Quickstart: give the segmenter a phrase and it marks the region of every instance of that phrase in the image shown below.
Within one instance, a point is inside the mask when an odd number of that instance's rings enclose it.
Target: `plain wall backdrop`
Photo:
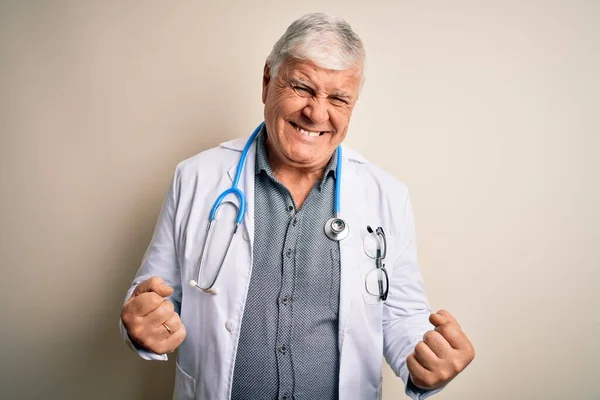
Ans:
[[[437,399],[600,399],[595,388],[600,370],[600,236],[599,85],[600,57],[600,2],[592,0],[457,1],[222,1],[0,1],[0,303],[0,399],[167,399],[172,395],[174,364],[142,361],[119,339],[118,322],[123,297],[148,245],[164,194],[178,162],[230,138],[247,135],[262,120],[261,81],[264,59],[291,21],[308,12],[326,12],[346,18],[366,43],[368,77],[353,117],[347,143],[406,183],[411,191],[417,226],[421,264],[432,309],[446,308],[456,316],[477,350],[476,359]],[[384,400],[403,399],[403,385],[384,365]]]

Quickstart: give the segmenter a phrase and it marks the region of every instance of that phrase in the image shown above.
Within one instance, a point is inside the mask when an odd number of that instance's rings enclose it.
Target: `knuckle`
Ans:
[[[152,337],[143,337],[140,341],[141,344],[145,347],[149,349],[154,352],[156,352],[155,347],[156,349],[156,340]]]
[[[125,318],[130,318],[135,315],[138,309],[139,299],[140,298],[136,297],[127,302],[122,308],[121,311],[121,318],[125,320]]]
[[[168,349],[164,342],[160,342],[155,345],[155,349],[154,352],[158,354],[164,354],[168,353]]]
[[[135,331],[136,327],[135,326],[135,320],[127,316],[124,318],[122,318],[122,323],[126,331],[131,335],[136,332]]]
[[[463,363],[459,360],[456,359],[451,362],[451,367],[453,372],[456,373],[460,372],[463,368]]]
[[[451,334],[455,331],[454,327],[450,324],[443,324],[438,327],[438,332],[444,336]]]
[[[470,342],[467,351],[467,355],[469,359],[469,361],[472,361],[475,357],[476,353],[474,348],[472,344]]]
[[[124,306],[121,311],[121,315],[120,316],[123,323],[125,325],[129,324],[132,318],[132,314],[131,311],[128,306]]]
[[[177,349],[180,345],[185,339],[187,333],[183,330],[179,330],[169,337],[166,341],[169,345],[169,347],[173,350]]]
[[[450,371],[446,369],[442,369],[438,374],[437,383],[446,381],[450,379],[452,375]]]
[[[425,347],[427,347],[426,343],[422,341],[420,341],[415,347],[415,353],[417,352],[422,353],[426,350]]]
[[[166,312],[170,314],[173,314],[175,310],[174,305],[171,301],[167,300],[163,300],[162,304],[160,305],[162,309]]]
[[[143,327],[138,324],[131,326],[128,330],[129,334],[137,340],[141,342],[144,338],[144,331]]]
[[[185,329],[180,319],[180,318],[177,317],[175,313],[175,317],[173,317],[173,324],[177,329],[178,330],[185,330]]]
[[[435,335],[435,331],[431,330],[428,330],[423,336],[423,341],[426,342],[432,340],[434,335]]]

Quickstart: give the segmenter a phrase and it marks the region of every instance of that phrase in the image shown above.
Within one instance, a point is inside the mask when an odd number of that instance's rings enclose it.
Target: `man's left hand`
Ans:
[[[474,359],[475,353],[473,346],[454,317],[448,311],[441,310],[436,313],[430,315],[429,320],[436,328],[425,333],[423,340],[416,345],[414,352],[407,357],[407,365],[412,382],[418,387],[429,390],[439,388],[445,385],[463,370]]]

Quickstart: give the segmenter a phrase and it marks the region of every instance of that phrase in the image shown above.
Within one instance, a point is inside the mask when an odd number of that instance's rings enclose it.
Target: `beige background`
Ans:
[[[367,81],[353,119],[348,143],[391,172],[411,188],[420,242],[420,258],[432,307],[453,311],[478,349],[475,361],[437,399],[599,399],[596,382],[600,371],[600,299],[597,288],[600,282],[600,182],[599,139],[600,1],[346,1],[211,1],[20,1],[0,2],[0,260],[1,266],[0,399],[162,399],[171,397],[174,364],[142,362],[120,342],[117,326],[121,302],[150,238],[162,199],[177,162],[227,139],[248,134],[261,119],[260,84],[264,57],[290,22],[308,11],[325,11],[347,18],[364,40],[368,54]],[[384,399],[404,399],[402,385],[385,366]]]

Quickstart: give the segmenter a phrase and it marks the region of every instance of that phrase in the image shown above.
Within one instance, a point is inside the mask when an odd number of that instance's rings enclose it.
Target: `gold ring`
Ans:
[[[164,328],[169,332],[167,333],[172,334],[172,331],[171,330],[166,323],[163,323],[162,326],[164,326]]]

